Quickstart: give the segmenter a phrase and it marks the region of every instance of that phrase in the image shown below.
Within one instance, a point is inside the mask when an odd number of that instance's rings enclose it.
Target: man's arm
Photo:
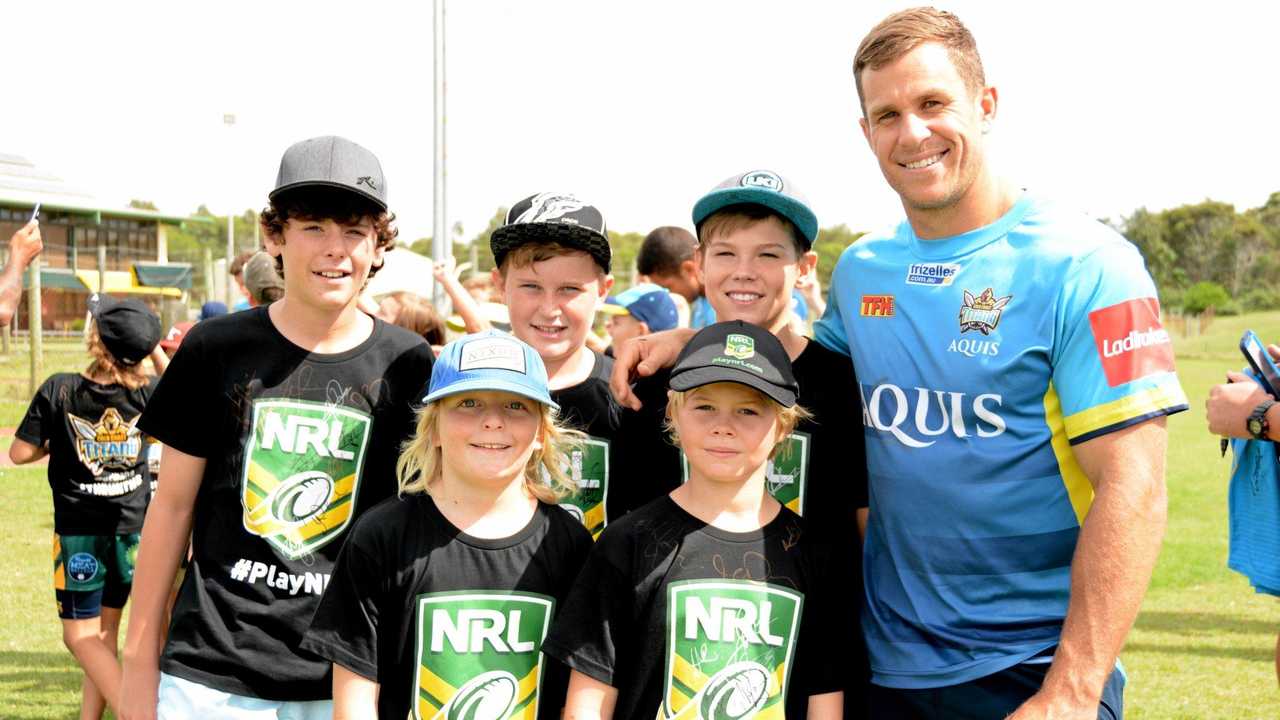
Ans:
[[[643,403],[632,393],[630,385],[634,377],[645,377],[650,376],[662,369],[673,365],[680,352],[698,331],[690,328],[677,328],[627,340],[615,348],[614,367],[610,381],[610,388],[619,404],[639,411]]]
[[[606,720],[613,717],[618,694],[617,689],[573,669],[569,682],[563,720]]]
[[[29,264],[42,250],[42,240],[38,223],[34,218],[12,236],[9,243],[10,251],[9,259],[0,273],[0,326],[8,325],[11,321],[20,299],[23,287],[22,276]]]
[[[838,720],[843,717],[843,691],[838,691],[809,696],[806,716],[807,720]]]
[[[1071,568],[1070,600],[1061,640],[1041,690],[1031,697],[1011,718],[1064,718],[1096,720],[1101,694],[1140,607],[1158,555],[1166,525],[1165,453],[1167,440],[1166,419],[1161,416],[1085,442],[1073,448],[1076,460],[1094,488],[1095,496],[1080,533]]]
[[[171,589],[180,560],[188,547],[194,504],[206,464],[206,459],[183,453],[170,445],[163,450],[158,490],[147,511],[137,558],[132,595],[132,608],[123,653],[123,675],[121,697],[121,720],[155,720],[159,677],[159,658],[165,633],[164,622]]]
[[[22,465],[34,462],[49,454],[46,448],[28,442],[15,437],[9,449],[9,458],[16,465]]]
[[[333,720],[358,720],[377,717],[377,707],[380,685],[376,682],[360,675],[334,662],[333,666]]]

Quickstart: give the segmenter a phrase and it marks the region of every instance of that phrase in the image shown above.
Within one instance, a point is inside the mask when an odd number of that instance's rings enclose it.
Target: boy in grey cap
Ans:
[[[143,529],[133,610],[124,653],[124,717],[256,717],[327,718],[332,714],[329,662],[297,649],[350,525],[360,514],[396,491],[393,462],[414,427],[414,408],[430,375],[433,355],[421,338],[362,313],[357,306],[358,295],[396,237],[380,163],[371,152],[341,137],[321,137],[297,143],[284,154],[270,204],[261,215],[267,250],[282,275],[285,296],[271,304],[201,322],[186,336],[138,425],[165,445],[159,489]],[[194,550],[161,652],[165,601],[189,532]]]

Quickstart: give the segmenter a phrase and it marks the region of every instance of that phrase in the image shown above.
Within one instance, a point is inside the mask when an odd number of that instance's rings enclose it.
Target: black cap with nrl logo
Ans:
[[[757,390],[785,407],[793,407],[796,402],[798,387],[788,354],[778,338],[764,328],[740,321],[714,323],[700,330],[684,348],[672,369],[668,385],[671,390],[686,391],[705,385],[721,382],[739,383]]]

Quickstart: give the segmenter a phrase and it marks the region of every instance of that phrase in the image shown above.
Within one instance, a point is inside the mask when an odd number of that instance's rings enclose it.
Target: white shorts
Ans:
[[[157,720],[186,720],[190,718],[211,720],[331,720],[333,713],[333,700],[301,701],[275,701],[232,694],[215,689],[178,677],[161,672],[158,694]]]

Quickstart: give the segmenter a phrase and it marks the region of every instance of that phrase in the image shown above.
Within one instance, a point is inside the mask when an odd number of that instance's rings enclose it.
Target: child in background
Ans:
[[[606,328],[612,342],[605,354],[612,357],[612,347],[629,339],[675,328],[678,323],[678,312],[671,293],[658,285],[645,283],[633,287],[615,296],[610,296],[600,310],[608,316]]]
[[[482,688],[495,718],[560,718],[567,681],[567,669],[540,656],[541,641],[590,549],[591,538],[579,522],[554,504],[572,488],[566,475],[566,446],[577,434],[558,427],[542,361],[530,347],[506,334],[493,331],[467,336],[446,346],[437,360],[414,437],[399,458],[397,472],[402,495],[374,507],[353,529],[302,646],[333,662],[334,718],[456,717]]]
[[[116,653],[121,612],[131,592],[138,542],[151,489],[151,475],[146,456],[147,441],[135,425],[155,388],[155,379],[143,375],[141,360],[154,352],[161,335],[160,320],[138,299],[117,301],[103,294],[90,297],[91,322],[87,345],[92,362],[83,373],[58,373],[47,379],[37,391],[8,451],[14,464],[27,464],[49,455],[48,477],[54,500],[54,584],[64,643],[83,669],[81,718],[99,718],[106,704],[118,713],[121,669]]]
[[[572,668],[565,718],[692,718],[696,717],[841,718],[842,708],[840,651],[849,614],[835,605],[828,583],[833,552],[809,532],[806,522],[776,501],[765,489],[766,463],[806,411],[795,404],[798,389],[785,348],[768,329],[734,320],[700,330],[683,351],[670,376],[669,428],[687,455],[691,473],[687,483],[612,524],[602,533],[542,648]]]
[[[688,305],[690,313],[688,326],[696,330],[716,322],[716,315],[704,294],[703,283],[695,253],[698,247],[698,240],[685,229],[674,226],[663,226],[655,229],[648,234],[642,243],[637,255],[637,272],[651,281],[682,297]]]

